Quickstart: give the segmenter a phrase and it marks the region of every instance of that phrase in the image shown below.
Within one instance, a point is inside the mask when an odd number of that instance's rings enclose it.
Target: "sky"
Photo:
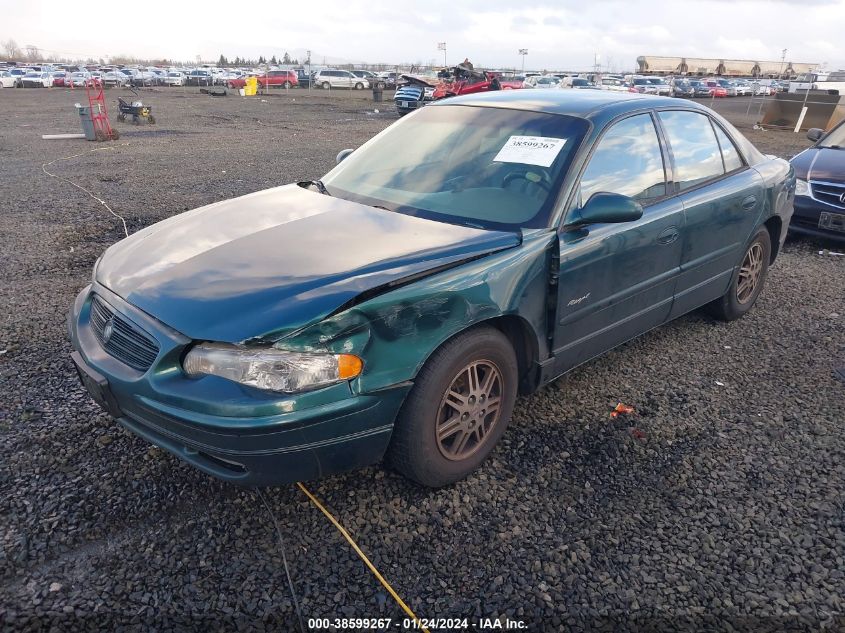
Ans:
[[[209,0],[202,3],[145,0],[142,4],[112,1],[105,3],[99,25],[94,4],[69,3],[65,0],[0,0],[0,43],[13,38],[21,48],[31,44],[48,53],[80,58],[118,55],[191,61],[216,61],[220,54],[253,58],[289,53],[302,59],[310,49],[314,63],[366,62],[371,63],[442,63],[444,56],[437,42],[446,42],[446,62],[457,63],[468,57],[478,67],[521,68],[523,60],[518,51],[526,47],[525,69],[587,70],[597,62],[606,71],[634,70],[638,54],[775,61],[786,47],[786,61],[824,63],[828,69],[845,69],[845,0],[701,0],[666,2],[651,0],[509,0],[365,0],[315,0],[293,3],[275,0],[257,0],[244,4]]]

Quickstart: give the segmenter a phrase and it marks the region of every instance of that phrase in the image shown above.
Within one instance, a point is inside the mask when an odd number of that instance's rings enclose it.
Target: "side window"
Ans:
[[[586,203],[593,194],[601,192],[622,194],[644,202],[666,195],[664,162],[655,126],[650,115],[644,114],[627,118],[613,125],[599,142],[581,179],[580,188],[581,205]]]
[[[706,115],[688,111],[665,111],[658,114],[665,129],[675,162],[676,170],[675,176],[682,192],[703,182],[724,175],[724,169],[720,148],[709,119]]]
[[[720,147],[726,172],[730,173],[743,167],[743,161],[735,145],[724,130],[717,124],[713,124]]]

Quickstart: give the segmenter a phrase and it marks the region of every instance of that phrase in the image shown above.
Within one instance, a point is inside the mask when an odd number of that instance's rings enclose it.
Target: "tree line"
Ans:
[[[22,48],[15,40],[10,38],[0,44],[0,59],[11,61],[19,61],[31,63],[40,62],[72,63],[80,60],[72,60],[71,58],[47,54],[38,47],[30,45]],[[252,66],[268,64],[273,65],[300,65],[299,60],[290,56],[286,51],[282,57],[278,59],[275,54],[268,59],[262,55],[256,60],[238,56],[230,61],[225,55],[221,54],[216,65],[221,67],[236,66]],[[174,65],[175,61],[166,59],[143,59],[124,54],[109,56],[108,63],[113,64],[130,64],[164,66]],[[83,63],[104,65],[108,62],[102,58],[98,59],[89,58]],[[306,64],[310,63],[310,59],[306,59],[301,63]]]
[[[230,61],[225,55],[221,54],[217,62],[218,67],[239,66],[251,66],[268,64],[271,65],[300,65],[298,58],[292,58],[287,51],[283,56],[277,59],[275,55],[268,59],[261,55],[257,60],[245,58],[238,56]],[[301,63],[306,64],[310,64],[310,59],[306,59]]]

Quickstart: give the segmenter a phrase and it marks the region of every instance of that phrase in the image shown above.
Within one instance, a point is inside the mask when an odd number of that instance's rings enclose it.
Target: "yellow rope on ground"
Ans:
[[[70,156],[55,159],[51,161],[43,163],[41,166],[42,171],[49,176],[66,182],[82,191],[105,207],[111,214],[122,222],[124,232],[126,237],[129,237],[128,229],[125,218],[117,213],[103,200],[86,188],[69,178],[58,175],[46,169],[49,166],[57,162],[70,160],[94,152],[114,149],[118,146],[106,146],[87,150]],[[126,146],[130,143],[122,143],[120,146]]]
[[[364,552],[360,548],[341,524],[335,518],[305,487],[302,483],[297,482],[297,485],[314,504],[332,523],[345,538],[370,570],[404,611],[407,615],[417,622],[420,629],[426,633],[429,633],[428,629],[423,626],[420,620],[396,592],[371,562]]]

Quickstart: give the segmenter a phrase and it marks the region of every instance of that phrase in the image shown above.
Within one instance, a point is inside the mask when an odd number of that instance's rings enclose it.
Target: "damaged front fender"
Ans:
[[[367,393],[414,379],[418,371],[433,352],[448,339],[472,326],[501,317],[516,317],[534,340],[537,360],[548,357],[547,323],[548,269],[554,237],[552,232],[538,231],[517,249],[507,250],[434,275],[378,295],[295,332],[281,333],[266,340],[283,349],[355,354],[364,359],[364,371],[350,386],[355,393]]]

